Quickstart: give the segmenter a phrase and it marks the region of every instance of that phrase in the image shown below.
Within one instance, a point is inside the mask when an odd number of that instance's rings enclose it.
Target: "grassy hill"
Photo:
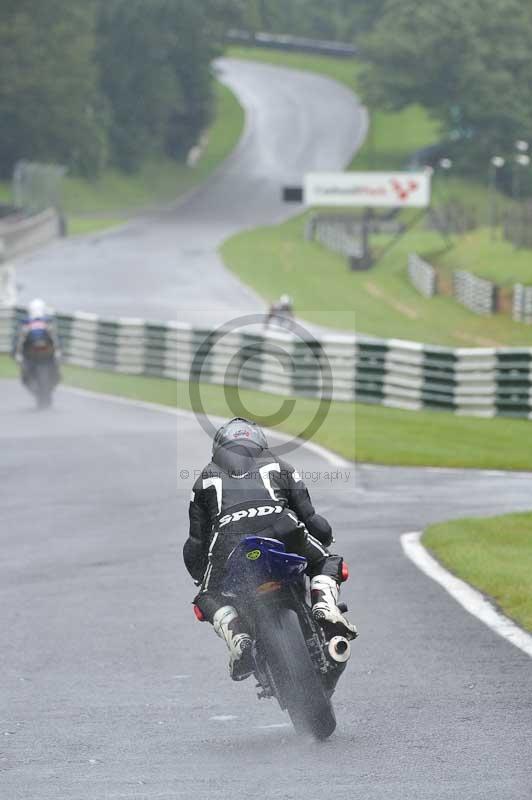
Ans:
[[[410,232],[368,272],[351,272],[344,257],[331,252],[318,244],[304,240],[304,230],[308,213],[279,226],[261,228],[235,236],[222,246],[221,252],[225,262],[238,277],[270,301],[285,292],[293,295],[297,314],[300,318],[333,328],[350,330],[382,337],[409,339],[428,343],[462,346],[532,345],[532,326],[514,322],[506,315],[479,316],[462,307],[451,297],[423,298],[411,285],[407,276],[407,260],[409,252],[419,252],[431,261],[464,266],[468,263],[462,252],[468,253],[469,241],[465,236],[449,248],[438,233],[421,229]],[[388,243],[389,236],[375,238],[376,252]]]
[[[313,322],[384,337],[394,337],[458,346],[532,345],[532,326],[513,322],[507,315],[480,317],[460,306],[452,297],[422,298],[407,279],[407,260],[409,252],[418,252],[440,268],[449,283],[453,268],[467,269],[507,287],[516,282],[532,283],[532,254],[528,251],[518,251],[510,244],[501,240],[494,241],[486,225],[489,213],[488,176],[485,183],[467,180],[439,171],[433,178],[433,204],[440,206],[454,201],[472,209],[483,227],[447,241],[420,223],[386,254],[369,273],[350,273],[345,259],[316,244],[304,241],[304,231],[307,215],[275,227],[258,229],[238,235],[223,245],[222,254],[228,267],[263,296],[270,300],[287,291],[294,297],[298,316]],[[387,168],[401,169],[412,152],[438,141],[438,128],[421,107],[412,106],[396,114],[370,110],[371,125],[367,140],[349,167],[354,169]],[[361,67],[358,61],[245,48],[230,48],[229,55],[314,71],[341,81],[356,92]],[[373,244],[376,254],[391,242],[387,237],[374,237]],[[498,196],[498,208],[512,204],[506,197]],[[405,221],[412,219],[412,211],[403,213]]]

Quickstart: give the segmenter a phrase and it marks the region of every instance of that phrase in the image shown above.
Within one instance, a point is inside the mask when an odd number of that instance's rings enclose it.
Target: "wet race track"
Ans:
[[[368,117],[355,96],[345,88],[326,78],[257,64],[224,60],[219,63],[220,76],[237,94],[246,109],[247,125],[239,147],[208,185],[192,194],[175,208],[155,213],[111,235],[88,237],[83,243],[69,241],[56,243],[31,256],[17,268],[22,300],[44,294],[55,307],[64,311],[84,310],[107,316],[125,316],[201,323],[222,324],[236,315],[264,310],[262,301],[224,270],[216,250],[222,242],[240,229],[278,222],[294,213],[294,207],[282,204],[281,193],[283,184],[300,183],[305,172],[314,169],[343,169],[365,137]]]
[[[251,680],[237,686],[228,679],[225,648],[209,627],[196,622],[189,604],[195,590],[180,561],[180,548],[187,534],[187,505],[194,474],[208,459],[210,444],[194,416],[157,410],[60,389],[53,409],[38,414],[17,382],[0,383],[0,490],[2,494],[2,558],[0,564],[0,796],[9,800],[95,800],[227,800],[236,796],[288,800],[357,799],[529,800],[532,786],[530,735],[532,674],[530,658],[477,621],[402,555],[400,535],[441,519],[530,508],[532,475],[349,466],[307,448],[297,448],[289,458],[305,476],[316,504],[331,521],[353,575],[343,594],[362,633],[336,695],[338,730],[324,745],[298,739],[274,701],[257,701]],[[78,308],[86,295],[85,310],[169,318],[187,272],[191,315],[198,284],[186,269],[185,249],[206,250],[197,265],[221,287],[219,294],[206,282],[209,303],[217,304],[219,320],[235,302],[239,312],[257,309],[257,301],[224,272],[214,253],[215,244],[239,225],[273,220],[285,213],[271,184],[254,210],[236,195],[234,217],[229,204],[213,200],[225,175],[243,183],[247,148],[254,146],[265,153],[283,151],[283,113],[267,104],[268,92],[289,91],[287,74],[273,82],[271,69],[251,66],[242,72],[241,96],[251,109],[247,137],[238,153],[209,189],[198,192],[188,203],[93,244],[80,244],[75,280],[66,274],[74,266],[59,245],[38,255],[20,273],[31,294],[43,291],[50,273],[57,307]],[[141,250],[157,246],[148,295],[138,288],[145,283]],[[348,160],[350,139],[318,165],[338,166]],[[346,121],[356,134],[359,110],[344,92]],[[91,245],[108,268],[89,273],[86,252]],[[293,172],[304,169],[306,155],[292,144]],[[307,117],[303,100],[295,109],[304,134]],[[133,271],[126,295],[120,287],[125,269]],[[190,236],[178,253],[172,251],[180,236]],[[228,81],[241,80],[228,63]],[[304,75],[311,102],[313,78]],[[187,314],[183,296],[178,313]]]

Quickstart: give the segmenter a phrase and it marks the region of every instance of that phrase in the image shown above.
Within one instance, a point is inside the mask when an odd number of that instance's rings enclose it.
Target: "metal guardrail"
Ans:
[[[498,287],[490,281],[480,278],[468,272],[461,270],[453,271],[453,293],[458,302],[465,306],[477,314],[493,314],[497,309]]]
[[[65,166],[54,164],[33,162],[21,160],[16,163],[13,171],[12,192],[15,206],[35,214],[50,208],[61,209],[62,182],[68,170]]]
[[[516,284],[513,288],[513,320],[529,324],[532,324],[532,286],[525,286],[521,284]]]
[[[282,34],[273,34],[265,32],[251,32],[243,30],[231,29],[226,34],[227,41],[237,44],[267,48],[305,52],[348,58],[352,58],[357,55],[357,49],[353,44],[326,40],[319,40]]]
[[[438,292],[438,283],[437,272],[435,268],[416,254],[413,253],[408,256],[408,275],[412,284],[420,293],[429,298],[435,296]]]
[[[89,314],[57,315],[58,328],[66,363],[130,374],[147,375],[253,389],[287,396],[328,397],[341,401],[355,401],[413,410],[440,409],[460,414],[490,417],[498,415],[532,418],[532,348],[446,348],[398,340],[383,340],[360,336],[328,335],[318,341],[301,341],[287,333],[267,332],[248,333],[212,331],[175,323],[161,324],[124,319],[105,320]],[[0,350],[9,351],[19,310],[0,308]]]
[[[5,259],[11,259],[37,248],[59,236],[61,228],[58,213],[53,209],[48,209],[40,213],[29,216],[20,213],[0,219],[0,238],[3,242],[3,254]]]

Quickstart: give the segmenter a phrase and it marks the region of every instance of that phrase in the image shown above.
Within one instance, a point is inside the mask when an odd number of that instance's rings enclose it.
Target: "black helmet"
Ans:
[[[266,438],[261,428],[255,422],[242,418],[234,418],[218,429],[213,440],[213,456],[219,448],[233,442],[245,442],[252,443],[262,449],[268,449],[268,444]]]

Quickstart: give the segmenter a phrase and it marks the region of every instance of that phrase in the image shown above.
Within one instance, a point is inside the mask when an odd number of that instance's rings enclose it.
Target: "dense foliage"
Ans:
[[[17,158],[62,162],[86,175],[94,175],[108,163],[133,171],[148,155],[166,153],[179,159],[187,150],[209,120],[212,106],[210,61],[219,51],[225,29],[233,18],[232,0],[52,0],[2,0],[0,15],[0,174],[8,177]]]
[[[441,124],[443,137],[449,140],[448,148],[464,170],[485,172],[489,159],[496,154],[506,156],[513,152],[516,139],[529,140],[532,135],[532,5],[516,0],[441,0],[436,4],[420,3],[416,0],[388,0],[381,18],[363,44],[363,52],[369,63],[365,81],[366,97],[372,105],[398,110],[414,102],[421,103]]]
[[[259,30],[325,39],[337,39],[350,41],[373,27],[375,20],[379,18],[386,0],[311,0],[249,0],[243,0],[244,10],[243,19],[245,26],[252,30]]]
[[[250,28],[356,42],[367,65],[363,89],[366,101],[373,108],[400,110],[412,103],[422,104],[440,123],[445,154],[451,155],[461,170],[485,175],[491,156],[500,155],[513,158],[516,139],[532,140],[532,4],[516,0],[440,0],[431,3],[412,0],[244,0],[246,25]],[[509,180],[512,170],[507,166],[506,173]]]
[[[106,160],[106,145],[104,103],[98,88],[98,73],[93,60],[95,11],[94,5],[80,0],[49,0],[45,3],[35,0],[3,0],[0,18],[0,167],[3,174],[8,174],[17,158],[25,157],[62,161],[66,160],[88,170],[96,169]]]
[[[195,0],[2,0],[0,7],[0,175],[8,176],[17,158],[57,161],[92,176],[108,163],[133,172],[152,153],[182,158],[212,115],[211,61],[220,51],[226,28],[233,27],[356,42],[366,63],[363,90],[370,107],[397,111],[414,102],[423,105],[440,123],[447,150],[468,170],[485,173],[486,163],[494,154],[511,155],[516,140],[532,138],[532,4],[516,0],[440,0],[436,4],[411,0]]]

